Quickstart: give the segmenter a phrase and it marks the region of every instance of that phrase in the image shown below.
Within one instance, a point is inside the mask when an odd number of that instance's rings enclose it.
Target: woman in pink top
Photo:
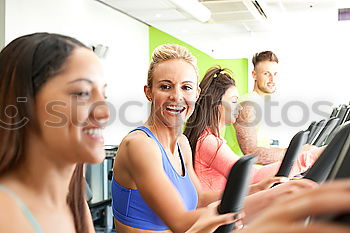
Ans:
[[[237,117],[242,107],[240,105],[238,101],[239,94],[234,81],[229,74],[227,69],[222,69],[219,67],[214,67],[207,72],[200,84],[201,92],[194,112],[187,122],[184,134],[188,137],[193,153],[194,168],[204,190],[221,191],[225,188],[226,178],[231,168],[239,158],[229,147],[219,133],[225,125],[235,123]],[[274,177],[280,166],[280,162],[276,162],[262,167],[258,166],[253,168],[252,181],[253,184],[259,182],[268,177]],[[300,155],[291,172],[291,176],[303,172],[309,167],[316,158],[309,158],[311,153],[305,152]]]

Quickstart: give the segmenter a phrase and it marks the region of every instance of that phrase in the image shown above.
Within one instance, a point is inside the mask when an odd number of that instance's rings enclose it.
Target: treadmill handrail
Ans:
[[[248,193],[249,185],[251,178],[251,172],[253,164],[258,160],[254,155],[250,154],[240,158],[232,167],[228,177],[226,185],[223,193],[221,202],[218,208],[218,213],[221,214],[232,213],[236,212],[236,213],[240,212],[243,208],[244,203],[244,199]],[[234,224],[223,225],[216,229],[215,233],[227,233],[232,231]]]
[[[323,119],[319,121],[312,130],[309,135],[308,141],[307,142],[308,144],[312,144],[313,143],[315,139],[318,135],[325,125],[327,120]]]
[[[338,125],[338,124],[340,121],[340,119],[336,117],[333,117],[329,119],[324,127],[318,136],[315,140],[313,144],[313,145],[318,146],[318,147],[323,145],[327,138],[331,133]]]
[[[350,121],[341,126],[340,127],[328,145],[320,156],[313,165],[308,171],[304,177],[312,180],[316,182],[320,183],[324,182],[327,178],[338,157],[342,147],[346,141],[347,137],[350,137]]]
[[[288,177],[293,166],[297,158],[302,146],[307,142],[308,136],[310,132],[308,131],[299,131],[291,140],[283,159],[280,167],[277,173],[276,172],[276,176],[281,176]]]

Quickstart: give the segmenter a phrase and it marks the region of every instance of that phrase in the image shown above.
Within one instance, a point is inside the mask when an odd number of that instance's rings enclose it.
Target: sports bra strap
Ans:
[[[7,194],[16,201],[16,202],[26,217],[33,227],[36,233],[43,233],[43,232],[40,226],[35,218],[30,211],[17,195],[11,190],[5,186],[0,184],[0,190],[1,190]]]
[[[173,167],[173,166],[167,157],[166,152],[163,146],[156,137],[150,129],[145,126],[140,126],[130,131],[129,133],[139,130],[143,132],[149,137],[153,139],[158,145],[162,153],[162,157],[168,161],[169,165]],[[185,176],[186,172],[186,168],[184,163],[184,159],[183,158],[182,153],[181,153],[179,144],[177,142],[178,151],[180,158],[182,170],[182,175],[180,176]]]

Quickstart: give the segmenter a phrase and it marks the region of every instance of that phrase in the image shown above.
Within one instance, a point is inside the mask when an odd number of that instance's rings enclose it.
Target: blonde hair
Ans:
[[[192,55],[188,49],[182,46],[175,44],[164,44],[159,46],[153,51],[152,56],[152,60],[149,67],[147,81],[147,86],[152,87],[153,74],[154,68],[155,70],[156,65],[162,62],[173,59],[182,59],[191,64],[195,70],[198,79],[198,74],[197,59]]]

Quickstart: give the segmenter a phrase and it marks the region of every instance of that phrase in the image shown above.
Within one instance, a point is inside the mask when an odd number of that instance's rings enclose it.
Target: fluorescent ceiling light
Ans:
[[[211,17],[211,13],[209,9],[202,4],[196,0],[167,0],[171,3],[180,11],[196,19],[201,22],[205,22],[209,21]]]

